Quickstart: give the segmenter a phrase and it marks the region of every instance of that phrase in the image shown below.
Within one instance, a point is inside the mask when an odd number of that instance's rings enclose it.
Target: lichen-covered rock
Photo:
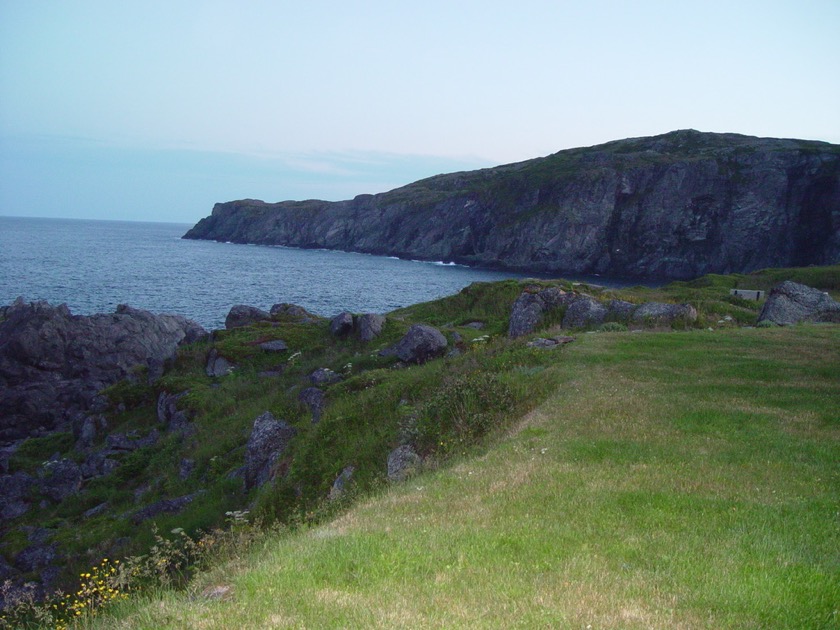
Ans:
[[[758,322],[768,321],[781,325],[788,325],[803,321],[840,323],[840,302],[835,301],[826,293],[808,286],[790,281],[786,281],[774,286],[771,290],[759,316]]]
[[[335,316],[330,323],[330,333],[336,337],[342,337],[350,334],[354,328],[354,321],[353,316],[350,312],[344,311]]]
[[[269,352],[284,352],[288,350],[288,347],[285,341],[278,339],[260,343],[259,346],[262,350]]]
[[[394,347],[394,352],[399,359],[406,363],[422,364],[431,359],[439,357],[445,354],[448,343],[445,336],[436,328],[422,324],[414,324]]]
[[[369,342],[376,338],[381,334],[386,318],[382,315],[371,313],[359,315],[356,319],[356,329],[360,340],[364,342]]]
[[[339,382],[342,380],[341,375],[328,368],[318,368],[309,375],[310,382],[314,385],[327,385]]]
[[[318,423],[326,406],[326,397],[323,391],[316,387],[309,387],[301,391],[298,399],[309,408],[312,418],[312,424]]]
[[[605,317],[608,311],[606,307],[592,297],[585,295],[580,295],[569,304],[563,319],[562,324],[563,328],[581,328],[589,326],[597,326],[603,323]]]
[[[530,333],[534,331],[542,320],[545,308],[545,304],[538,294],[526,292],[523,292],[515,301],[512,308],[509,324],[508,335],[511,338],[516,338]]]
[[[254,420],[253,429],[246,445],[245,464],[246,468],[245,475],[246,488],[252,488],[262,485],[274,477],[274,465],[287,448],[290,442],[297,432],[295,428],[283,420],[278,420],[270,412],[266,412]]]
[[[234,305],[230,310],[225,320],[225,325],[226,329],[248,326],[260,321],[268,320],[272,317],[270,313],[256,307],[245,305]]]
[[[208,377],[214,378],[226,376],[234,370],[235,366],[219,353],[216,348],[211,348],[208,355],[205,371]]]
[[[623,300],[613,299],[608,302],[606,320],[624,323],[628,323],[632,317],[633,313],[637,307],[637,305]]]
[[[403,480],[414,472],[423,460],[411,445],[405,444],[396,448],[389,453],[387,460],[387,478],[391,481],[399,481]]]
[[[347,465],[341,472],[334,481],[328,495],[328,500],[334,500],[339,498],[344,494],[352,480],[355,469],[354,465]]]

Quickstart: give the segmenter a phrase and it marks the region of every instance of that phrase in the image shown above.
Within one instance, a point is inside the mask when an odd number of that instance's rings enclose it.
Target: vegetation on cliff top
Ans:
[[[0,552],[10,557],[26,545],[25,528],[34,523],[48,530],[68,556],[68,578],[105,557],[145,554],[158,537],[196,539],[224,522],[225,515],[250,506],[253,517],[284,523],[294,532],[253,538],[230,561],[193,576],[189,569],[178,574],[187,596],[166,590],[120,603],[106,627],[310,627],[375,626],[620,625],[629,627],[794,625],[837,622],[839,543],[832,519],[838,507],[838,334],[836,326],[741,330],[737,324],[754,324],[760,305],[729,296],[729,288],[763,288],[784,276],[837,292],[840,267],[769,271],[745,276],[714,276],[654,289],[584,289],[605,299],[689,301],[699,310],[698,331],[669,334],[584,334],[563,350],[544,351],[504,337],[512,302],[529,282],[480,283],[448,298],[391,312],[381,336],[371,344],[331,336],[326,320],[305,324],[280,316],[273,322],[216,333],[214,340],[186,347],[159,383],[124,383],[111,389],[110,430],[148,432],[158,426],[155,404],[159,393],[188,391],[181,406],[191,413],[194,432],[185,438],[169,432],[156,445],[125,454],[113,475],[91,481],[72,501],[35,510],[7,527]],[[267,409],[299,430],[275,483],[245,493],[238,475],[253,420]],[[378,355],[418,320],[442,327],[461,354],[423,365],[393,370],[395,358]],[[426,459],[426,473],[401,486],[384,489],[387,453],[409,439]],[[344,377],[326,388],[328,404],[317,425],[298,397],[312,371],[325,366]],[[61,435],[24,443],[12,465],[31,471],[54,450],[74,458],[71,440]],[[161,515],[137,527],[130,519],[140,504],[199,492],[181,513]],[[280,337],[290,346],[281,373],[268,378],[258,375],[279,362],[257,344]],[[228,377],[210,378],[203,372],[210,345],[238,367]],[[356,470],[342,501],[326,500],[334,481],[349,464]],[[217,583],[231,587],[231,600],[211,601],[194,595]],[[360,505],[330,520],[352,497],[370,494]],[[105,503],[107,510],[91,516],[84,513]],[[192,462],[190,475],[182,475],[184,460]]]

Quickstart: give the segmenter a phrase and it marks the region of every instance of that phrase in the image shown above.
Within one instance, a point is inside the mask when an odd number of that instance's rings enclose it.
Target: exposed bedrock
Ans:
[[[218,204],[184,238],[347,250],[517,270],[600,274],[630,277],[691,278],[707,273],[746,272],[762,268],[830,264],[840,261],[840,146],[821,142],[756,138],[734,134],[715,134],[686,130],[655,137],[622,140],[593,147],[562,151],[550,156],[490,169],[435,176],[385,193],[338,202],[316,201],[269,203],[249,199]]]
[[[162,373],[164,363],[175,355],[179,345],[198,340],[207,332],[194,322],[177,315],[156,315],[124,305],[119,306],[115,313],[86,316],[73,316],[66,305],[52,306],[45,302],[27,303],[19,299],[6,309],[6,319],[0,323],[0,443],[6,442],[69,427],[73,417],[90,410],[98,393],[103,389],[127,377],[136,376],[138,368],[147,368],[147,378],[154,378]]]

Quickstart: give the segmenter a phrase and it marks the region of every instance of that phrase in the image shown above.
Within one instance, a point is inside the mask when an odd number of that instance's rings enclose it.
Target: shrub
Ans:
[[[437,451],[445,453],[472,442],[488,433],[497,421],[512,409],[515,403],[515,397],[509,386],[492,373],[476,372],[454,376],[445,381],[426,403],[417,425],[418,447],[426,453]]]
[[[625,332],[628,330],[627,326],[619,322],[607,322],[603,324],[597,329],[601,332]]]

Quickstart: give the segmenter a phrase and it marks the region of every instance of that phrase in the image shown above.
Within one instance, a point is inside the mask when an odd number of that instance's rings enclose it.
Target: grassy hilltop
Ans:
[[[472,285],[457,295],[390,313],[382,337],[370,345],[331,337],[326,320],[307,324],[287,320],[216,333],[215,348],[239,367],[232,375],[213,380],[202,373],[209,343],[188,347],[158,385],[122,384],[111,390],[116,427],[149,431],[155,424],[154,405],[159,391],[184,392],[196,432],[186,440],[170,434],[154,447],[129,453],[114,475],[89,484],[71,505],[46,508],[35,516],[91,566],[112,550],[105,541],[132,536],[124,555],[147,553],[134,593],[93,615],[79,614],[79,628],[545,627],[596,628],[840,627],[840,327],[833,325],[753,328],[759,305],[729,296],[729,288],[763,288],[786,277],[839,293],[840,267],[798,270],[772,270],[746,276],[710,276],[657,289],[603,290],[576,286],[602,299],[688,301],[699,310],[698,327],[678,330],[576,331],[574,343],[547,351],[504,337],[511,304],[527,283],[512,281]],[[245,440],[255,417],[269,409],[299,430],[276,482],[245,495],[234,472],[243,462]],[[394,342],[417,320],[459,335],[460,355],[398,370],[375,351]],[[326,389],[329,403],[320,422],[314,425],[297,396],[306,373],[327,366],[345,377]],[[157,549],[150,521],[135,527],[127,516],[140,489],[144,502],[203,490],[183,512],[157,517]],[[425,458],[423,469],[401,484],[384,483],[387,452],[409,439]],[[267,380],[256,375],[277,363],[254,344],[274,337],[287,341],[290,356],[282,375]],[[356,468],[348,491],[338,501],[325,500],[335,478],[349,464]],[[35,441],[18,454],[17,467],[31,466],[48,447]],[[260,532],[235,511],[249,508],[254,518],[284,525]],[[107,500],[109,512],[83,519],[80,514]],[[177,472],[184,458],[194,461],[194,472],[184,480]],[[203,535],[221,522],[226,511],[233,528]],[[223,541],[205,554],[196,545]],[[159,573],[149,570],[149,558],[162,564]],[[465,324],[483,322],[481,331]]]

